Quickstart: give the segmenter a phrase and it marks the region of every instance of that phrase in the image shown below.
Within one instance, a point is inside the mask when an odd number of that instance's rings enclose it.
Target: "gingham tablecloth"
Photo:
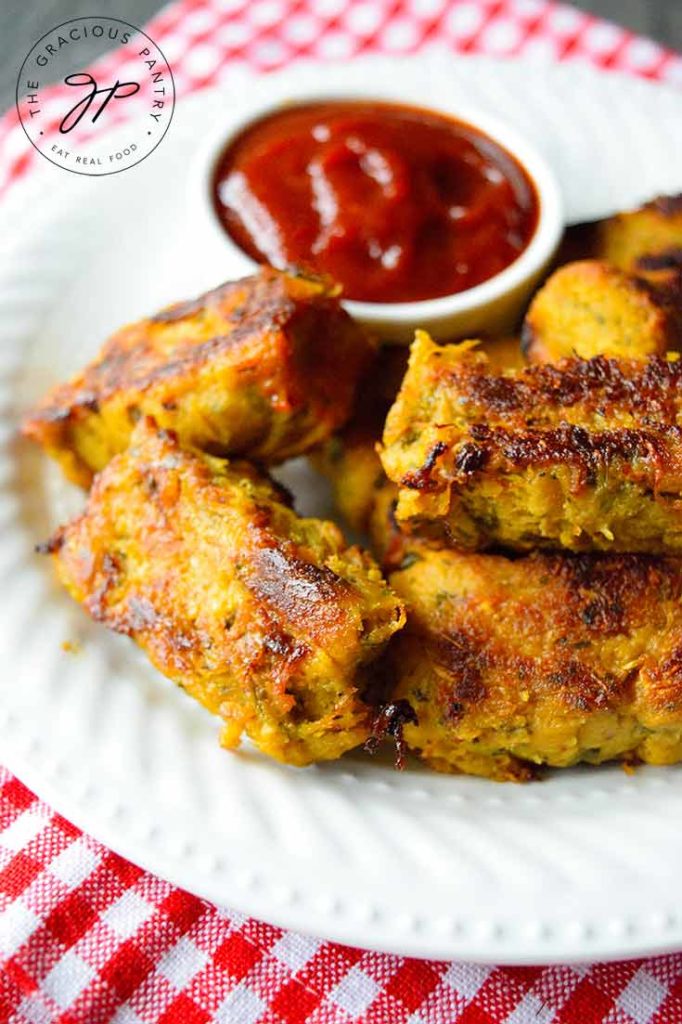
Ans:
[[[209,1021],[248,1024],[682,1024],[682,954],[606,965],[513,968],[412,960],[357,950],[291,933],[203,902],[123,860],[56,814],[7,771],[0,771],[0,1024],[204,1024]],[[682,58],[651,42],[564,5],[537,0],[382,0],[221,0],[181,0],[163,10],[147,27],[172,66],[178,97],[219,82],[237,66],[268,72],[303,57],[337,60],[368,52],[407,54],[435,44],[460,52],[580,61],[682,85]],[[10,110],[0,122],[0,191],[6,190],[40,161]],[[114,68],[120,56],[104,58]]]

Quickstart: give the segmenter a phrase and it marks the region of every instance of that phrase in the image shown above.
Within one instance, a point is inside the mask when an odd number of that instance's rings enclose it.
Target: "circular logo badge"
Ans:
[[[149,36],[137,27],[115,18],[102,16],[77,18],[59,25],[43,36],[32,48],[22,64],[17,81],[16,106],[23,128],[33,146],[50,162],[72,172],[94,176],[113,174],[137,165],[158,146],[169,127],[174,112],[175,92],[172,71],[161,50]],[[120,50],[116,60],[117,70],[108,69],[109,60],[103,54],[114,49]],[[126,123],[112,140],[108,129],[120,122]]]

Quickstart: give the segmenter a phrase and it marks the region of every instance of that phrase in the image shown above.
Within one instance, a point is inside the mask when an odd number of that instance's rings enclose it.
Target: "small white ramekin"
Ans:
[[[197,151],[189,182],[191,208],[196,217],[194,223],[207,241],[210,235],[210,250],[218,257],[223,253],[230,268],[246,274],[252,272],[256,264],[232,239],[222,226],[213,206],[212,187],[213,173],[224,150],[252,122],[288,106],[337,100],[368,100],[404,103],[457,119],[473,126],[496,141],[520,163],[534,184],[539,202],[538,224],[530,243],[515,261],[498,274],[473,288],[436,299],[399,303],[377,303],[344,299],[344,305],[350,314],[383,340],[398,343],[410,343],[418,326],[440,340],[510,332],[514,328],[530,295],[557,248],[564,226],[561,194],[554,174],[545,160],[531,144],[504,123],[464,105],[442,99],[435,105],[399,86],[379,85],[375,88],[301,92],[283,101],[242,106],[239,115],[226,118],[204,141]]]

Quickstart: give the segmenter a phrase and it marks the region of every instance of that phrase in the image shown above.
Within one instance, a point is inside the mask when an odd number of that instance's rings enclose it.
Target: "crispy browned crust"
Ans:
[[[650,551],[682,550],[682,429],[680,422],[682,363],[652,356],[649,360],[567,359],[556,365],[534,365],[519,371],[495,371],[484,354],[467,344],[438,347],[423,335],[413,346],[410,367],[397,400],[387,419],[381,458],[387,474],[399,487],[398,519],[408,528],[440,527],[436,533],[468,548],[500,543],[523,549],[540,546]],[[636,532],[629,533],[628,520],[638,520]],[[534,511],[536,497],[542,504],[541,511]]]
[[[134,432],[128,452],[117,456],[96,478],[84,513],[58,531],[46,548],[53,556],[61,582],[95,620],[136,640],[157,668],[225,721],[224,744],[235,747],[244,731],[269,755],[296,764],[336,757],[367,739],[371,715],[362,697],[366,668],[404,621],[402,606],[388,588],[369,555],[348,546],[333,523],[297,517],[278,488],[246,463],[232,463],[181,448],[175,436],[143,419]]]
[[[237,454],[268,462],[279,462],[320,442],[348,418],[357,382],[372,353],[362,332],[340,306],[334,289],[326,282],[264,268],[251,277],[226,284],[191,301],[178,304],[120,330],[105,345],[97,358],[71,381],[55,388],[24,422],[24,432],[60,460],[69,477],[87,485],[94,471],[101,469],[115,453],[124,450],[135,422],[143,415],[152,415],[162,427],[175,430],[183,443],[221,454]]]
[[[330,480],[336,505],[345,522],[355,531],[369,534],[374,554],[383,552],[389,540],[385,535],[383,511],[390,491],[391,501],[395,500],[395,486],[388,481],[377,451],[388,411],[395,400],[407,368],[408,351],[402,347],[381,349],[361,384],[351,419],[344,429],[332,437],[312,455],[312,464]],[[491,365],[498,369],[519,368],[525,365],[518,337],[498,337],[482,343]]]
[[[406,540],[401,566],[389,578],[408,606],[408,627],[389,646],[389,671],[397,683],[391,699],[408,701],[416,713],[418,723],[405,725],[406,743],[438,770],[471,772],[496,778],[521,780],[531,776],[534,765],[568,766],[583,760],[595,764],[615,757],[667,765],[682,759],[682,561],[644,556],[534,554],[513,561],[500,555],[467,554],[450,550],[436,550]]]

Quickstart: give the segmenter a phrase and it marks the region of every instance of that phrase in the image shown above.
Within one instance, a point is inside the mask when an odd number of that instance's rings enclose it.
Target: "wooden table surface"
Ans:
[[[164,4],[156,0],[74,0],[0,0],[0,111],[13,104],[18,70],[27,52],[40,36],[62,22],[71,18],[104,12],[141,26]],[[671,48],[682,50],[682,0],[578,0],[575,5],[658,40]]]

